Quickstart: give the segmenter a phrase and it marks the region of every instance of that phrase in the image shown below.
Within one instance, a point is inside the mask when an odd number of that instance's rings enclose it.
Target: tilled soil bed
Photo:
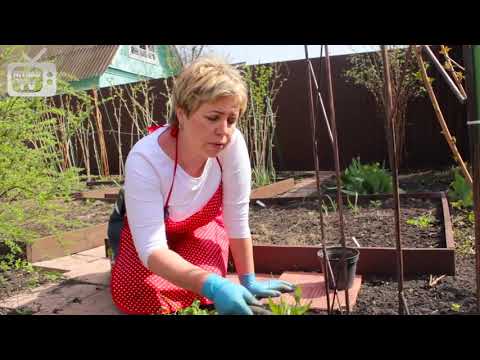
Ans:
[[[255,244],[296,245],[321,245],[318,201],[313,200],[292,201],[285,205],[267,205],[266,209],[256,205],[252,205],[250,211],[250,221],[252,237]],[[344,226],[347,246],[356,246],[351,237],[355,237],[362,247],[395,247],[393,199],[383,201],[368,203],[364,205],[357,205],[355,210],[344,208]],[[401,225],[402,243],[405,247],[420,248],[427,248],[444,247],[445,240],[441,206],[439,201],[424,199],[407,198],[401,200]],[[338,212],[326,211],[323,215],[325,227],[324,232],[327,245],[340,245],[340,222]],[[415,220],[423,216],[431,216],[430,222],[424,227],[407,224],[406,220]]]
[[[409,308],[410,314],[417,315],[452,314],[476,313],[476,290],[475,261],[472,245],[474,241],[473,224],[468,222],[464,211],[450,208],[456,248],[456,276],[444,276],[436,284],[430,285],[435,278],[427,274],[413,278],[404,278],[404,292]],[[256,205],[251,205],[250,216],[250,225],[255,244],[300,245],[320,245],[318,205],[312,199],[303,202],[295,201],[288,205],[267,205],[267,209]],[[401,200],[401,224],[402,242],[405,247],[445,247],[444,231],[440,201],[408,198]],[[395,247],[393,202],[389,201],[362,205],[356,213],[345,207],[345,233],[348,246],[355,246],[350,237],[354,236],[363,247],[383,246]],[[398,285],[396,275],[390,276],[363,276],[362,285],[352,314],[385,315],[398,313]],[[324,216],[326,241],[328,245],[339,245],[339,225],[338,214],[331,211]],[[431,214],[434,220],[424,229],[405,223],[409,219],[413,219],[426,214]]]

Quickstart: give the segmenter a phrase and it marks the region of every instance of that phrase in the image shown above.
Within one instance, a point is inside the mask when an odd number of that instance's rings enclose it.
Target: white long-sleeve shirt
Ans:
[[[190,176],[178,164],[173,188],[169,203],[169,215],[172,221],[181,221],[191,216],[203,207],[210,199],[218,188],[222,177],[223,183],[223,213],[226,232],[229,238],[246,238],[250,237],[248,218],[251,183],[251,170],[247,147],[243,136],[239,130],[235,129],[231,141],[218,156],[223,171],[221,171],[216,159],[212,157],[208,159],[202,175],[197,178]],[[172,182],[174,166],[174,161],[162,150],[157,141],[160,134],[168,128],[162,127],[138,141],[133,147],[127,157],[125,168],[125,201],[128,220],[135,247],[143,264],[147,267],[148,258],[154,250],[168,247],[167,243],[164,220],[164,205]]]

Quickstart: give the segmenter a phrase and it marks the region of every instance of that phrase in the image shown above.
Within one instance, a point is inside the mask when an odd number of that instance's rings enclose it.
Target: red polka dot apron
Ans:
[[[201,304],[211,304],[211,301],[188,290],[179,287],[152,272],[142,264],[135,249],[126,214],[121,232],[119,253],[112,268],[111,287],[112,298],[115,305],[123,312],[130,314],[164,314],[174,312],[191,305],[194,300],[199,300]],[[177,165],[177,152],[176,150],[174,172],[171,187],[165,205],[165,222],[167,241],[170,250],[174,251],[191,263],[209,272],[217,273],[222,276],[226,276],[229,249],[228,238],[224,227],[222,205],[223,196],[222,191],[222,181],[212,197],[203,208],[185,220],[174,222],[168,216],[168,204],[173,187]],[[175,127],[171,132],[172,136],[176,137]],[[149,128],[149,132],[155,131],[157,127]],[[217,164],[221,167],[217,157]]]

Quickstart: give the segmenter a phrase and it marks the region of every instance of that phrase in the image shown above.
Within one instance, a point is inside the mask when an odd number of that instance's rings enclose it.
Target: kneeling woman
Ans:
[[[245,84],[239,72],[228,64],[214,58],[201,58],[183,70],[176,81],[172,102],[174,111],[168,126],[159,127],[136,143],[127,157],[125,168],[125,194],[126,214],[121,232],[119,249],[112,270],[111,290],[114,303],[123,312],[133,314],[147,314],[170,313],[189,306],[197,299],[203,304],[213,304],[219,314],[253,314],[248,305],[258,305],[257,297],[279,296],[282,291],[292,291],[293,285],[277,280],[258,282],[255,277],[251,235],[249,227],[249,201],[251,185],[251,170],[246,143],[236,124],[246,108],[247,92]],[[241,284],[236,284],[226,279],[229,246]]]

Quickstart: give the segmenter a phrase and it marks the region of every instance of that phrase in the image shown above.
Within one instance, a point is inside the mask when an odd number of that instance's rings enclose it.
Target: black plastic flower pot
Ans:
[[[336,283],[336,290],[344,290],[352,287],[356,272],[356,269],[360,253],[358,249],[347,247],[327,247],[326,251]],[[328,286],[331,290],[335,288],[331,274],[330,272]],[[321,248],[317,253],[323,267],[323,251]],[[340,261],[344,253],[345,255],[344,266],[341,266]],[[346,278],[345,275],[345,265],[346,267]]]

